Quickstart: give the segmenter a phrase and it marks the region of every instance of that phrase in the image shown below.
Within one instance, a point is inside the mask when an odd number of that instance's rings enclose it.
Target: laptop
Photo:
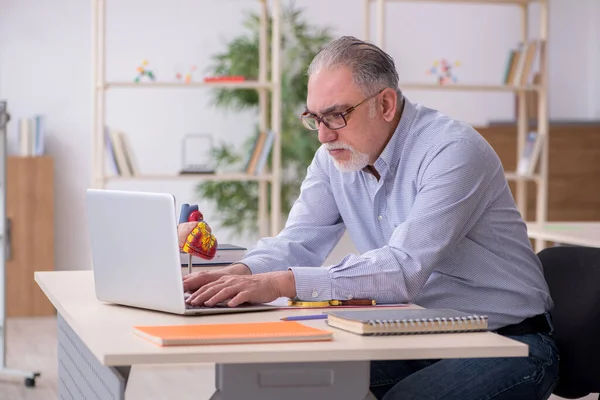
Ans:
[[[273,310],[278,308],[272,305],[251,304],[229,307],[224,303],[213,307],[188,305],[185,301],[186,295],[183,290],[182,271],[178,241],[176,203],[173,194],[97,189],[88,189],[86,193],[86,214],[93,266],[95,290],[98,300],[121,305],[185,315],[202,315]]]

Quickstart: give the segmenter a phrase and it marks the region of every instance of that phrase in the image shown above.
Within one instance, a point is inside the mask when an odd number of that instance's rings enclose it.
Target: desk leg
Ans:
[[[235,399],[256,400],[295,400],[318,399],[341,400],[367,400],[374,399],[369,391],[370,361],[351,361],[349,362],[321,362],[254,364],[216,364],[215,379],[216,391],[210,400],[231,400]]]
[[[102,365],[80,339],[59,313],[57,317],[58,325],[58,392],[60,400],[70,400],[74,399],[81,400],[93,399],[124,400],[126,386],[130,370],[130,366],[116,367],[109,367]]]

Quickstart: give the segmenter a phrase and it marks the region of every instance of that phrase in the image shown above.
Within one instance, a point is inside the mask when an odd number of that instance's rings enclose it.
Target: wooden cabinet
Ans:
[[[549,128],[548,214],[547,221],[600,221],[600,195],[598,191],[598,182],[600,174],[600,121],[580,122],[576,121],[570,122],[551,121]],[[501,160],[506,171],[514,171],[517,164],[516,142],[517,128],[515,124],[508,123],[504,124],[500,123],[476,128],[494,148]],[[536,194],[536,182],[528,182],[527,216],[530,221],[535,220]],[[516,194],[514,182],[509,182],[512,192]]]
[[[51,315],[56,311],[34,281],[34,271],[54,270],[54,165],[52,157],[43,156],[39,157],[7,157],[7,196],[6,210],[8,222],[8,250],[6,266],[6,317]]]

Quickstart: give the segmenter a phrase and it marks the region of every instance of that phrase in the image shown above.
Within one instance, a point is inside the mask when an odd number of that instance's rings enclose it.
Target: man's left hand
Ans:
[[[227,302],[228,307],[235,307],[243,303],[267,303],[275,300],[280,297],[287,297],[292,298],[296,296],[294,274],[290,271],[279,271],[253,275],[226,275],[213,282],[207,284],[195,291],[186,301],[193,305],[204,305],[212,307],[218,303]]]

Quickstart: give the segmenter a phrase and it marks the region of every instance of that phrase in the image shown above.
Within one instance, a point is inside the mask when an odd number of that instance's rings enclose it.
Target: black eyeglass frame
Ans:
[[[353,112],[357,108],[362,104],[371,99],[377,96],[383,92],[387,88],[383,88],[359,102],[359,103],[349,108],[342,112],[331,112],[324,115],[320,117],[314,114],[307,112],[302,113],[300,116],[301,121],[306,128],[310,130],[315,131],[319,129],[319,124],[322,123],[330,130],[338,130],[344,128],[347,124],[346,116]],[[342,126],[337,127],[333,128],[323,119],[332,115],[336,115],[342,118],[344,122]],[[316,120],[317,122],[316,128],[309,127],[307,122],[304,122],[309,118]]]

